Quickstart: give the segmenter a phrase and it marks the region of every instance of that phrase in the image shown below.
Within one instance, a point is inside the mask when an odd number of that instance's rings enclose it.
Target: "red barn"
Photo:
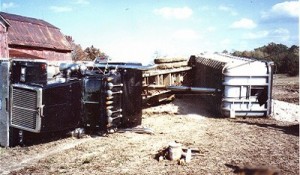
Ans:
[[[33,58],[44,59],[48,61],[71,61],[71,48],[70,44],[64,35],[60,31],[60,29],[49,23],[43,20],[11,14],[2,12],[0,12],[0,57],[5,58]]]

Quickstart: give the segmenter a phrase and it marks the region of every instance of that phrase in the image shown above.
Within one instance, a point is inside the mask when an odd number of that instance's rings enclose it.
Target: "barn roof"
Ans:
[[[8,33],[8,46],[19,46],[32,47],[43,48],[52,50],[67,51],[71,50],[69,42],[66,40],[65,36],[61,33],[59,28],[43,20],[11,14],[2,12],[0,12],[0,17],[9,24]]]

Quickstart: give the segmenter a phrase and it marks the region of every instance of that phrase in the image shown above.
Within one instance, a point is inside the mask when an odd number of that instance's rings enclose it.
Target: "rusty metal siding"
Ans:
[[[32,58],[45,59],[49,61],[71,61],[71,53],[69,52],[61,52],[45,50],[35,50],[29,49],[23,48],[25,49],[20,48],[16,49],[10,48],[9,50],[9,54],[11,58]]]
[[[0,58],[8,58],[8,51],[7,40],[7,36],[6,27],[3,25],[2,24],[0,20]]]

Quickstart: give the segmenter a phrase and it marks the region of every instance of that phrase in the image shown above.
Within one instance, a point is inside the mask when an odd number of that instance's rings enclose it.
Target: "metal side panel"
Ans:
[[[268,112],[267,110],[267,115],[271,115],[272,113],[272,98],[273,84],[273,80],[274,66],[274,62],[268,62],[267,65],[269,78],[268,76],[268,97],[267,106]]]
[[[9,72],[10,62],[8,61],[1,61],[0,64],[0,145],[6,147],[10,146],[9,145],[9,113],[8,109],[9,89]]]

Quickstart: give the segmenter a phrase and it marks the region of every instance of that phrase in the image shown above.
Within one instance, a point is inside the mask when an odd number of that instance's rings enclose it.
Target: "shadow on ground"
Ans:
[[[62,131],[60,132],[56,132],[44,133],[40,133],[36,134],[36,133],[25,132],[24,135],[24,140],[22,143],[18,143],[22,146],[32,146],[34,145],[47,143],[55,141],[69,137],[71,136],[68,133],[68,131]]]
[[[282,131],[283,133],[296,136],[299,136],[299,122],[298,124],[286,125],[282,125],[284,126],[276,124],[260,123],[256,122],[242,121],[236,121],[237,123],[241,123],[251,125],[255,125],[259,127],[267,128],[271,128]]]
[[[241,175],[279,175],[279,171],[270,169],[268,168],[240,168],[239,166],[228,164],[226,164],[224,165],[232,169],[233,169],[233,173]]]

